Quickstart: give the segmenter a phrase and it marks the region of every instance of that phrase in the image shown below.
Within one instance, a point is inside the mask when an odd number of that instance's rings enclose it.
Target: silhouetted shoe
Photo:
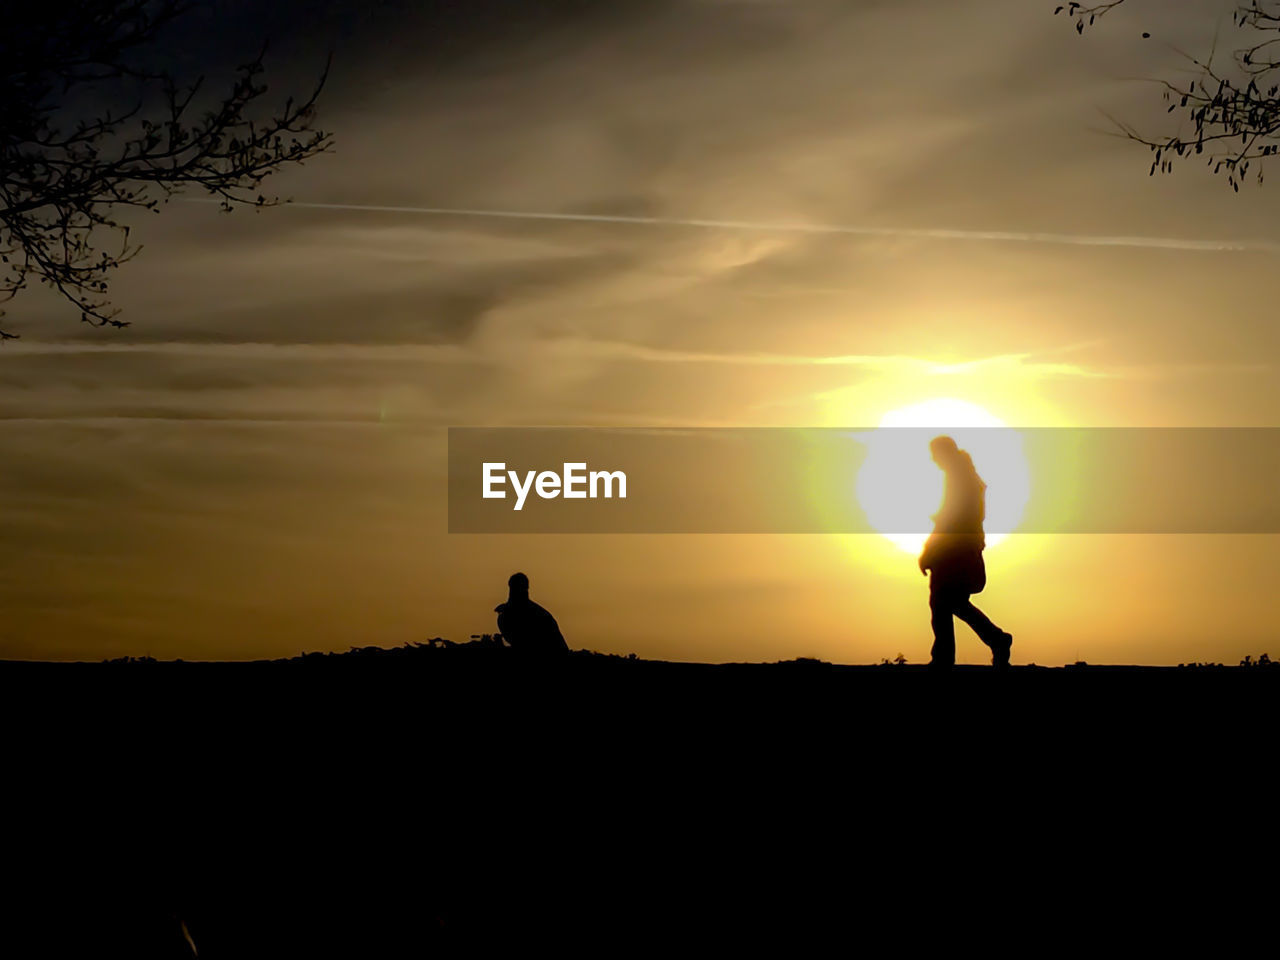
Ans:
[[[1007,632],[1002,632],[1000,639],[992,649],[992,666],[998,669],[1004,669],[1008,667],[1010,662],[1011,647],[1013,639],[1012,635]]]
[[[942,661],[931,661],[927,664],[927,668],[930,673],[949,673],[955,664]]]

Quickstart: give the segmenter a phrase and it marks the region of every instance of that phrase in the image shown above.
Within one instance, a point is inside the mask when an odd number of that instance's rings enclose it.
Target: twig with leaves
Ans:
[[[33,279],[52,288],[79,311],[82,321],[97,326],[126,327],[107,297],[112,272],[139,251],[120,215],[129,207],[153,212],[184,188],[199,188],[218,198],[224,211],[242,205],[264,208],[280,201],[260,191],[263,180],[283,166],[303,161],[329,148],[332,135],[313,128],[316,102],[328,73],[328,65],[309,94],[259,116],[258,109],[268,88],[264,80],[265,45],[255,58],[237,68],[229,90],[202,113],[203,76],[184,84],[169,71],[144,64],[161,31],[190,8],[184,0],[68,0],[59,4],[33,4],[7,14],[6,30],[0,34],[0,303],[14,299]],[[85,115],[89,104],[116,104]],[[16,336],[0,329],[0,340]]]
[[[1280,58],[1280,3],[1275,0],[1254,0],[1233,10],[1233,26],[1250,32],[1249,42],[1233,51],[1230,66],[1215,64],[1213,53],[1202,59],[1183,54],[1196,69],[1194,78],[1184,83],[1160,81],[1169,114],[1177,114],[1183,124],[1176,133],[1164,136],[1143,135],[1127,123],[1115,121],[1126,137],[1148,147],[1154,155],[1148,175],[1173,172],[1175,158],[1203,157],[1214,174],[1225,174],[1228,183],[1236,193],[1252,167],[1259,184],[1263,178],[1263,164],[1259,162],[1280,152]],[[1112,0],[1098,4],[1071,3],[1058,6],[1053,12],[1073,19],[1078,34],[1127,0]]]

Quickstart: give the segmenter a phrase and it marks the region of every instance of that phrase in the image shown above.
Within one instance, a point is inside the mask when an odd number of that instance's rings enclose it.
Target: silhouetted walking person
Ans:
[[[508,579],[509,596],[507,601],[496,606],[498,631],[516,652],[526,656],[542,659],[550,659],[568,654],[568,647],[553,616],[544,608],[529,599],[529,580],[525,574],[517,572]]]
[[[931,457],[945,474],[945,492],[941,509],[934,517],[934,528],[919,558],[921,573],[930,572],[930,608],[934,637],[930,665],[932,669],[949,670],[955,663],[954,616],[967,623],[991,650],[993,667],[1002,668],[1009,664],[1012,636],[998,627],[970,601],[970,596],[983,590],[987,581],[983,556],[986,485],[978,475],[969,454],[961,450],[950,436],[939,436],[930,442]]]

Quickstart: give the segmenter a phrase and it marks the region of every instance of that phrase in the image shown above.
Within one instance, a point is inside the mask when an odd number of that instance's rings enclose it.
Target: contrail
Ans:
[[[1188,239],[1182,238],[1070,234],[1066,233],[891,227],[660,217],[578,213],[318,202],[310,201],[289,201],[281,205],[300,208],[515,220],[628,225],[824,235],[844,235],[901,238],[1034,243],[1102,247],[1114,247],[1209,252],[1253,251],[1280,254],[1280,242]],[[191,198],[188,202],[215,203],[213,199]]]

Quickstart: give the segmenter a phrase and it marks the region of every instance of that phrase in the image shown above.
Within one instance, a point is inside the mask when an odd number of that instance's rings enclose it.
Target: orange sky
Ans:
[[[1179,69],[1167,42],[1192,50],[1210,42],[1222,3],[1185,3],[1145,45],[1135,38],[1147,22],[1125,8],[1083,39],[1041,2],[849,4],[685,1],[554,22],[439,63],[415,53],[416,19],[376,58],[335,64],[324,121],[338,149],[273,184],[300,202],[728,221],[758,228],[485,218],[303,206],[227,216],[204,204],[174,203],[139,228],[145,251],[122,270],[113,294],[134,325],[123,331],[91,330],[38,294],[11,305],[5,326],[23,337],[0,348],[0,534],[0,657],[254,657],[488,632],[508,574],[522,568],[574,647],[679,659],[750,660],[813,656],[846,663],[929,655],[926,589],[912,558],[878,536],[452,536],[445,533],[444,432],[449,425],[869,426],[895,408],[942,396],[974,402],[1013,426],[1276,426],[1279,329],[1268,311],[1280,278],[1277,188],[1250,185],[1239,195],[1195,168],[1148,179],[1143,149],[1102,134],[1102,110],[1158,128],[1164,113],[1153,87],[1125,79]],[[989,551],[984,609],[1015,634],[1015,663],[1232,661],[1273,648],[1277,536],[1015,536]],[[959,660],[982,661],[985,650],[961,627]],[[872,234],[770,229],[768,225],[877,228]]]

